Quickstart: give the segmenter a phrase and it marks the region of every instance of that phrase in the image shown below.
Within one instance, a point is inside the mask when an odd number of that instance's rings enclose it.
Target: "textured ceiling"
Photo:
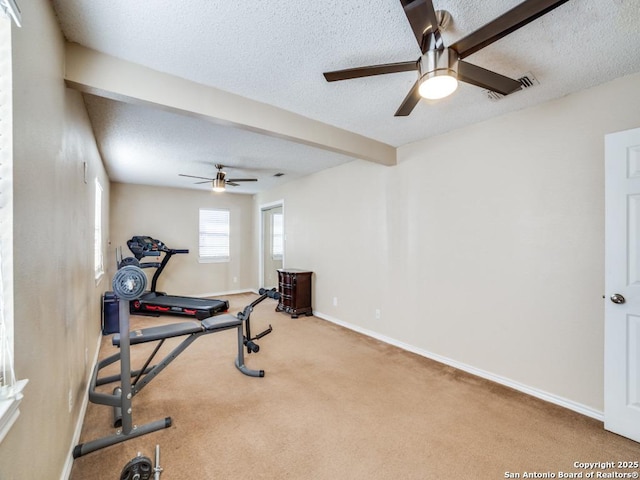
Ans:
[[[294,179],[315,172],[318,164],[328,168],[353,160],[349,157],[277,138],[240,129],[219,126],[199,119],[163,110],[115,101],[86,94],[85,101],[102,155],[108,162],[110,179],[117,182],[186,188],[210,189],[210,185],[202,185],[200,180],[180,177],[178,173],[214,179],[216,175],[215,163],[225,165],[226,178],[259,178],[259,182],[243,184],[237,187],[228,187],[231,192],[252,193],[273,187],[282,182]],[[285,173],[284,177],[275,177],[275,173]]]
[[[409,72],[327,83],[322,72],[365,65],[416,60],[421,54],[399,0],[272,0],[268,1],[228,0],[56,0],[52,1],[66,39],[118,58],[252,99],[395,146],[399,146],[569,94],[640,70],[640,10],[636,0],[570,0],[550,13],[471,56],[466,61],[516,79],[530,71],[540,84],[494,102],[478,87],[462,84],[453,96],[438,102],[421,101],[409,117],[392,116],[417,78],[417,73]],[[134,105],[86,95],[88,109],[109,174],[115,181],[191,187],[178,173],[205,176],[214,175],[214,162],[237,167],[243,170],[228,169],[229,176],[257,176],[261,181],[235,189],[242,193],[252,193],[290,179],[352,160],[346,156],[252,132],[221,126],[149,106]],[[434,0],[435,8],[450,11],[454,23],[442,35],[447,46],[521,2],[517,0]],[[278,170],[287,174],[279,179],[272,177]]]

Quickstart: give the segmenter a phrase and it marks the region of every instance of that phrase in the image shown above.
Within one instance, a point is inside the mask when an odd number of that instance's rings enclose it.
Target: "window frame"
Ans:
[[[97,284],[105,273],[104,268],[103,227],[103,189],[97,177],[94,180],[95,191],[94,198],[94,271],[96,283]]]
[[[203,207],[199,209],[198,230],[198,263],[225,263],[231,261],[231,214],[230,209]],[[217,248],[223,248],[223,254],[207,254],[206,249],[215,249]],[[215,218],[216,214],[220,214],[221,217],[226,217],[226,221],[220,218]],[[209,245],[205,245],[204,238],[208,238],[210,241]],[[207,218],[202,216],[209,214],[214,216]]]
[[[273,213],[271,216],[271,256],[273,260],[282,260],[284,253],[284,213]],[[277,222],[276,219],[280,219]],[[276,228],[279,227],[279,230]]]
[[[7,49],[0,52],[0,197],[0,258],[0,308],[0,369],[3,379],[8,375],[9,379],[6,385],[0,385],[0,443],[2,441],[20,414],[19,406],[23,396],[22,392],[29,380],[25,379],[16,381],[14,367],[14,336],[13,281],[13,191],[12,187],[13,177],[13,117],[12,94],[12,63],[11,21],[8,15],[11,13],[17,24],[19,20],[11,10],[7,11],[3,2],[0,12],[0,50]]]

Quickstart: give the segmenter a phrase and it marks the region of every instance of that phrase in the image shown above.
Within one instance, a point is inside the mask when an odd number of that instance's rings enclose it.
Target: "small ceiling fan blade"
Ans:
[[[197,176],[188,175],[184,174],[179,174],[179,176],[181,176],[191,178],[203,179],[204,180],[212,181],[214,179],[210,178]],[[203,183],[205,183],[204,181]]]
[[[227,183],[236,182],[254,182],[258,180],[254,178],[235,178],[233,179],[227,179],[226,181]]]
[[[507,95],[521,89],[522,85],[519,81],[510,78],[464,61],[458,61],[458,80],[483,88],[497,92],[503,95]]]
[[[418,61],[409,61],[407,62],[402,62],[369,66],[359,67],[329,72],[323,74],[328,82],[379,75],[384,74],[418,70]]]
[[[441,43],[438,24],[438,19],[433,5],[432,0],[400,0],[406,15],[414,34],[423,54],[430,48],[434,48],[433,41],[430,37],[436,35],[435,43]]]
[[[549,12],[567,2],[569,0],[526,0],[520,4],[463,38],[449,46],[458,53],[460,60],[474,53],[509,34],[524,26]]]
[[[419,87],[420,83],[418,79],[403,101],[401,105],[394,115],[395,116],[408,116],[413,110],[417,104],[421,97],[419,93]]]
[[[233,182],[227,181],[226,180],[225,185],[233,186],[236,187],[234,186],[239,186],[239,184]]]

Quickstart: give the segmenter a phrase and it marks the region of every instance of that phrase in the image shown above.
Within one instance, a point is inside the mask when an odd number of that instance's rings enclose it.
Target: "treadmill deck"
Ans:
[[[228,311],[229,307],[229,303],[225,300],[186,297],[170,295],[148,295],[137,300],[130,302],[130,312],[133,314],[146,314],[157,315],[162,314],[194,317],[200,320]]]

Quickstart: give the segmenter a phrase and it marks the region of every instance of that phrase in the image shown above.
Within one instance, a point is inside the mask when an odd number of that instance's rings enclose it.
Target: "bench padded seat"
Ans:
[[[240,326],[242,322],[235,316],[228,314],[223,314],[205,319],[201,322],[190,321],[135,330],[130,332],[130,344],[132,345],[169,338],[205,332],[213,332]],[[112,337],[112,344],[115,346],[120,346],[120,334],[118,333]]]
[[[205,331],[209,331],[222,330],[230,328],[239,326],[242,322],[236,316],[229,314],[223,314],[215,316],[202,320],[201,324]]]
[[[205,328],[200,322],[190,321],[153,327],[135,330],[130,332],[130,343],[131,345],[168,338],[202,332]],[[120,333],[113,335],[112,341],[113,345],[120,346]]]

